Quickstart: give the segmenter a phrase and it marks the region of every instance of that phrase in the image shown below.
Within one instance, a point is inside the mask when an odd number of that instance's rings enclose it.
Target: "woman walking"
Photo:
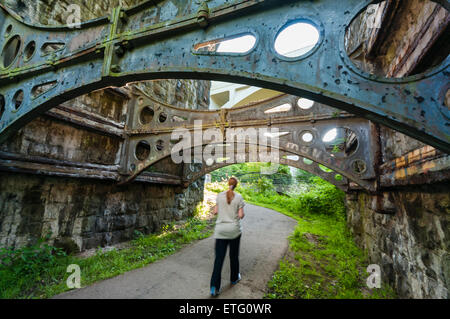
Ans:
[[[210,292],[212,296],[216,296],[220,293],[222,268],[228,245],[230,246],[230,263],[231,273],[230,280],[232,284],[236,284],[241,280],[241,276],[239,272],[239,249],[242,229],[240,220],[244,218],[244,213],[243,208],[245,204],[241,195],[234,192],[238,182],[237,178],[231,177],[228,182],[229,188],[228,190],[217,195],[216,204],[214,210],[214,214],[218,214],[214,236],[216,240],[215,247],[215,257],[214,268],[211,279],[210,288]]]

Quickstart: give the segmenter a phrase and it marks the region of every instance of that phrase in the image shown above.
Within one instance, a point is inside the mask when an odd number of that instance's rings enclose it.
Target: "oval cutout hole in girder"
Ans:
[[[14,108],[16,110],[18,110],[21,106],[23,102],[24,98],[24,91],[20,89],[14,94],[12,102],[13,102]]]
[[[311,160],[307,158],[303,158],[303,162],[307,165],[312,165],[314,162]]]
[[[311,100],[303,98],[300,98],[297,102],[298,107],[304,110],[308,110],[308,109],[312,108],[315,102]]]
[[[312,22],[304,19],[300,21],[292,22],[283,27],[277,36],[274,45],[275,51],[280,55],[287,58],[297,58],[302,56],[313,50],[315,46],[319,43],[320,37],[320,33],[317,27]]]
[[[291,132],[279,132],[275,133],[269,132],[265,132],[264,135],[265,137],[272,138],[278,138],[291,134]]]
[[[2,51],[1,57],[2,61],[2,65],[5,69],[6,68],[10,67],[14,62],[19,54],[22,43],[22,41],[19,35],[15,35],[15,36],[8,40]]]
[[[46,55],[60,51],[64,49],[65,45],[65,43],[59,42],[47,42],[43,44],[41,48],[42,55]]]
[[[33,99],[47,92],[51,89],[57,85],[57,81],[50,81],[52,82],[48,82],[38,85],[34,86],[32,90],[31,91],[31,95]]]
[[[176,116],[176,115],[172,117],[172,122],[184,122],[188,120],[188,119],[184,117],[178,116]]]
[[[160,113],[158,117],[158,121],[161,123],[165,123],[168,117],[169,116],[165,113],[163,112],[161,113]]]
[[[281,105],[267,110],[263,113],[267,114],[282,113],[288,112],[292,109],[292,105],[289,103],[288,103]]]
[[[144,161],[148,159],[150,155],[151,151],[151,148],[149,143],[145,141],[141,141],[137,144],[135,152],[136,158],[140,161]]]
[[[300,159],[300,157],[296,155],[286,155],[288,156],[284,156],[283,158],[288,160],[295,161],[299,161]]]
[[[147,106],[143,108],[140,113],[139,119],[142,125],[144,125],[148,124],[153,121],[154,115],[154,110],[150,107]]]
[[[34,55],[36,51],[36,42],[34,41],[30,41],[26,46],[24,50],[24,59],[25,61],[29,61]]]
[[[13,27],[10,23],[6,29],[5,36],[4,34],[5,38],[8,38],[10,36],[13,29]]]
[[[237,35],[209,41],[194,45],[194,51],[198,53],[205,53],[209,54],[216,53],[226,54],[229,53],[242,54],[246,54],[250,52],[255,46],[257,38],[253,34],[249,33],[243,33]]]

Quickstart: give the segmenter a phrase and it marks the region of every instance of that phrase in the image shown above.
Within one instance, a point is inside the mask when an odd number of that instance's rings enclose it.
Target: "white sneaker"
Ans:
[[[230,283],[234,285],[238,283],[241,279],[241,275],[239,272],[238,277],[239,278],[235,281]]]

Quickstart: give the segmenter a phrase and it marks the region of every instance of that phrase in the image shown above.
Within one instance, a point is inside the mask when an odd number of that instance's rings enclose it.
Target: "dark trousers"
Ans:
[[[230,281],[234,282],[234,281],[238,280],[239,268],[239,250],[241,235],[235,239],[231,240],[221,239],[216,239],[215,250],[215,257],[214,268],[213,273],[211,279],[211,287],[216,287],[217,290],[219,290],[221,286],[221,276],[223,264],[225,257],[228,245],[230,246],[230,268],[231,272]]]

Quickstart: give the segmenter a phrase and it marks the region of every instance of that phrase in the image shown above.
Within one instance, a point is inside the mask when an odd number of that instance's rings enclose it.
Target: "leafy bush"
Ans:
[[[273,194],[275,189],[273,184],[272,181],[265,177],[260,177],[256,182],[254,185],[256,189],[256,191],[260,194]]]
[[[344,205],[345,194],[333,185],[317,177],[312,179],[312,186],[310,190],[298,197],[299,205],[298,207],[299,211],[309,214],[322,214],[340,216],[345,216],[345,203]]]
[[[260,177],[261,172],[266,169],[272,165],[271,163],[243,163],[241,164],[236,164],[225,167],[217,170],[211,173],[212,182],[219,182],[226,181],[229,177],[234,176],[238,178],[242,184],[251,184],[256,182]],[[273,174],[263,176],[272,181],[273,184],[282,185],[290,185],[293,179],[291,173],[290,168],[285,165],[278,165],[278,171]]]
[[[35,245],[23,247],[16,250],[9,248],[0,248],[0,271],[8,270],[18,276],[32,276],[30,277],[38,276],[42,269],[45,268],[54,266],[57,262],[57,258],[60,257],[66,256],[65,252],[62,249],[51,246],[44,242],[48,240],[48,237],[39,240]]]

